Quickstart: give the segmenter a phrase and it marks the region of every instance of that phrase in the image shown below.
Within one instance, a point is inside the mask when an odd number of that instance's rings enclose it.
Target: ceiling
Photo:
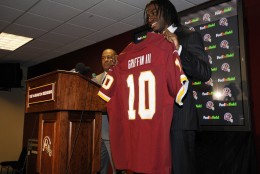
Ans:
[[[144,22],[143,17],[143,12],[145,5],[151,0],[0,0],[0,32],[3,32],[20,35],[34,38],[32,41],[14,51],[10,51],[0,50],[0,63],[19,63],[24,67],[29,67],[48,60],[101,41],[136,28],[142,26]],[[176,5],[177,11],[181,11],[208,1],[210,0],[171,0],[172,3]]]

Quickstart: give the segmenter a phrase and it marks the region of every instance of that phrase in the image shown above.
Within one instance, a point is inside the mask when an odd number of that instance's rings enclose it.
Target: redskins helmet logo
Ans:
[[[205,42],[211,42],[211,35],[209,34],[205,34],[203,38]]]
[[[223,95],[226,96],[232,97],[231,91],[230,88],[226,87],[224,88],[223,89]]]
[[[227,40],[224,40],[220,43],[220,47],[225,49],[229,49],[229,44]]]
[[[203,21],[211,22],[209,21],[211,21],[210,16],[210,14],[206,13],[203,15]]]
[[[227,18],[221,18],[219,21],[219,25],[222,26],[228,26],[228,22]]]
[[[191,31],[195,31],[195,28],[194,27],[190,27],[189,30]]]
[[[209,54],[208,57],[208,59],[210,64],[212,64],[213,63],[212,58]]]
[[[229,122],[233,123],[233,121],[232,114],[230,113],[225,113],[224,116],[224,120],[228,121]]]
[[[226,72],[230,72],[230,65],[227,63],[223,63],[221,67],[221,70]]]
[[[210,109],[214,111],[214,103],[212,101],[208,101],[206,104],[206,108]]]
[[[213,81],[211,77],[207,82],[205,82],[206,85],[213,86]]]
[[[193,96],[196,101],[198,99],[197,92],[195,91],[193,91]]]

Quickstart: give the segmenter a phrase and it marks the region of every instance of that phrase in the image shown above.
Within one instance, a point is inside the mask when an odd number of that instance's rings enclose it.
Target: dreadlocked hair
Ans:
[[[157,9],[160,14],[164,16],[163,17],[165,21],[168,25],[170,25],[174,24],[176,26],[181,26],[179,16],[175,7],[170,1],[171,0],[151,0],[145,7],[144,11],[144,15],[145,23],[147,23],[147,19],[146,10],[149,5],[155,5],[155,3],[158,7],[158,9]]]

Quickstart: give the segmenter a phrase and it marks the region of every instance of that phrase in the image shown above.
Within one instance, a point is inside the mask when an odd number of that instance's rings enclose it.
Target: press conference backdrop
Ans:
[[[208,7],[205,6],[200,9],[194,9],[182,13],[181,24],[188,26],[192,30],[199,31],[203,37],[205,48],[208,54],[208,60],[211,65],[212,77],[208,82],[204,83],[200,81],[191,82],[194,88],[193,95],[196,101],[196,107],[198,111],[200,125],[203,130],[230,130],[245,131],[250,130],[250,113],[247,80],[246,60],[244,40],[243,13],[243,5],[241,0],[230,0],[232,1],[219,2],[215,4],[208,3]]]
[[[193,30],[200,32],[203,38],[206,52],[208,53],[208,60],[211,66],[212,76],[210,80],[206,83],[199,81],[193,81],[192,84],[194,88],[193,95],[196,102],[196,106],[199,117],[199,123],[202,130],[227,131],[247,131],[251,130],[251,118],[250,114],[247,77],[245,46],[243,15],[243,7],[242,0],[218,0],[208,2],[196,7],[180,12],[181,23]],[[146,38],[146,30],[135,33],[134,40],[137,43]]]

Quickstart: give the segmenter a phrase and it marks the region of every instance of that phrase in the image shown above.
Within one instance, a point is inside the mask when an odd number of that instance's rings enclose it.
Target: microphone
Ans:
[[[77,72],[83,75],[88,74],[86,73],[90,72],[91,68],[87,66],[86,66],[82,63],[77,63],[75,67],[75,72]]]

